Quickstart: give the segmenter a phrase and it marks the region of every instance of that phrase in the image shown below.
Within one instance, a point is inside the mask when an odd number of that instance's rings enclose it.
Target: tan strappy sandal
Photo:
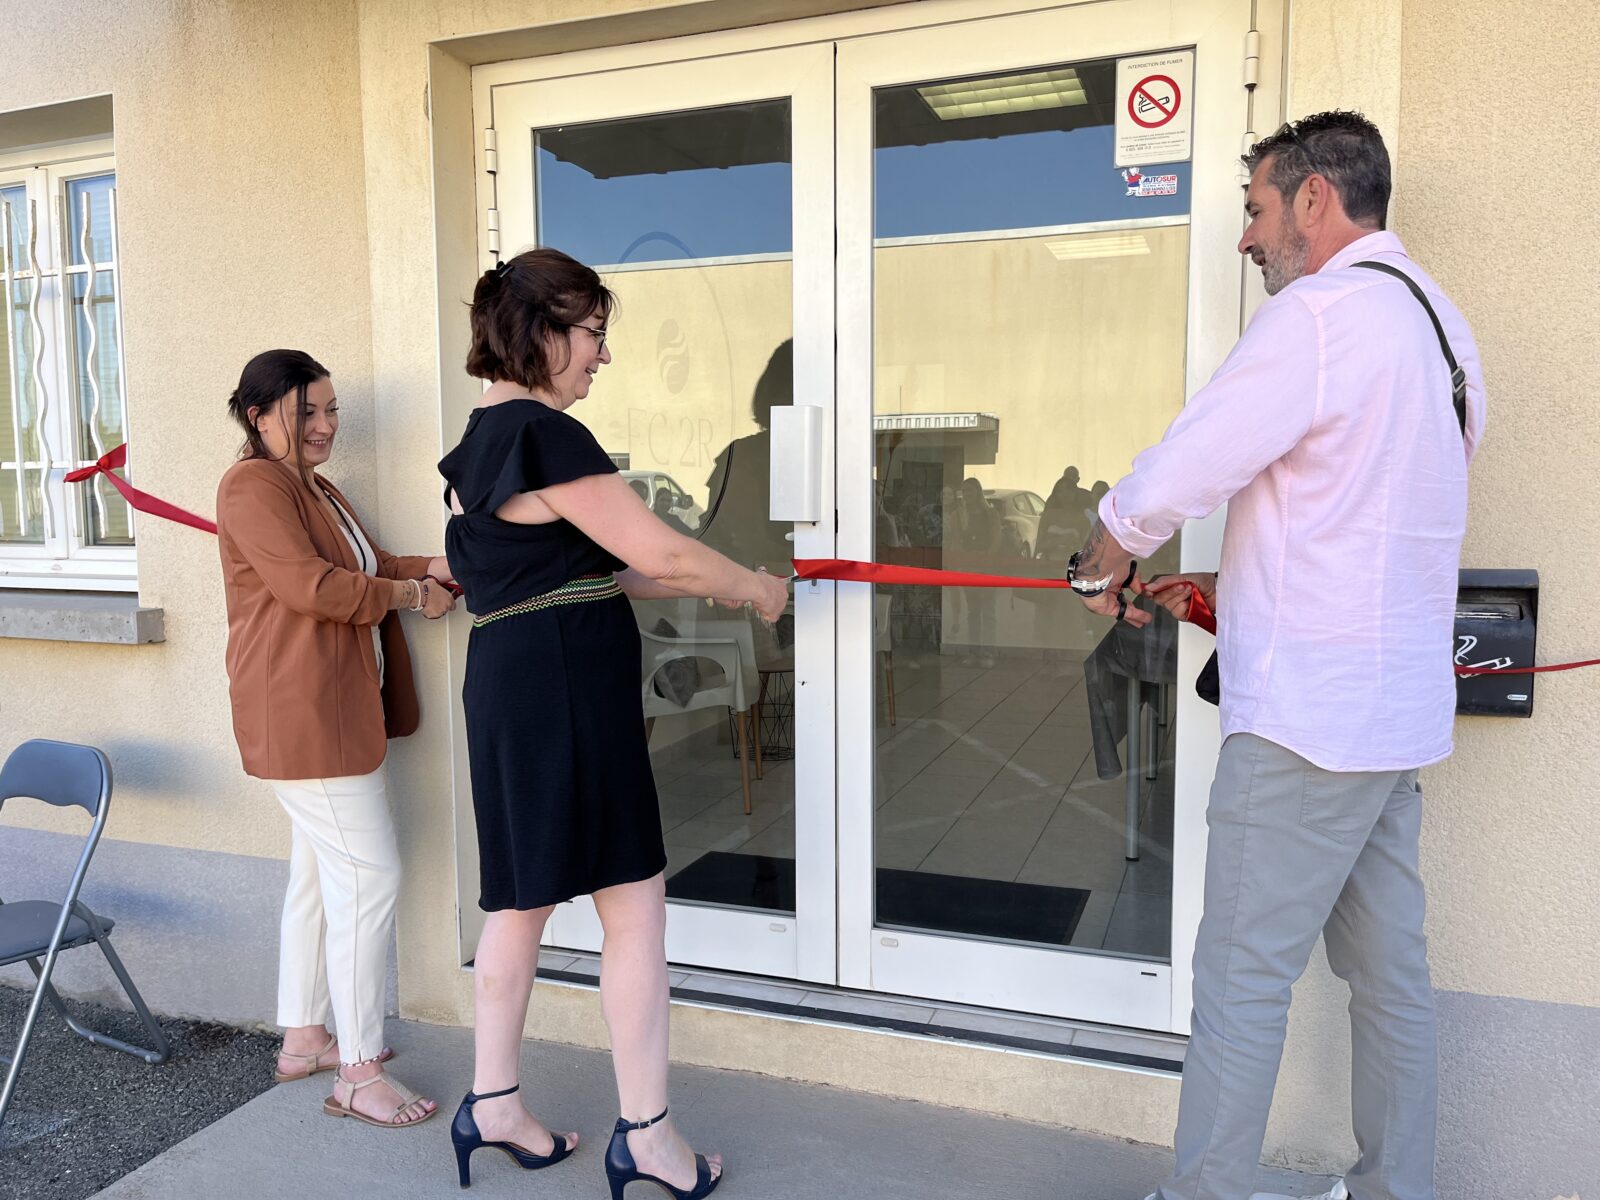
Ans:
[[[324,1101],[323,1108],[324,1114],[334,1117],[350,1117],[375,1127],[388,1129],[407,1128],[424,1123],[438,1111],[437,1107],[410,1121],[397,1121],[406,1108],[425,1099],[388,1075],[386,1071],[381,1071],[367,1080],[352,1081],[337,1074],[335,1084],[335,1092]],[[380,1082],[386,1083],[402,1098],[387,1119],[381,1120],[355,1110],[350,1103],[341,1103],[337,1097],[337,1087],[341,1084],[349,1084],[351,1091],[349,1099],[353,1103],[355,1091]]]
[[[318,1073],[337,1069],[339,1062],[321,1066],[320,1059],[337,1046],[337,1037],[331,1034],[326,1044],[319,1050],[312,1054],[304,1055],[291,1054],[280,1050],[279,1058],[304,1063],[304,1069],[287,1072],[275,1069],[274,1080],[278,1083],[286,1083],[308,1078]],[[377,1061],[384,1064],[394,1057],[393,1049],[386,1047],[381,1050]]]

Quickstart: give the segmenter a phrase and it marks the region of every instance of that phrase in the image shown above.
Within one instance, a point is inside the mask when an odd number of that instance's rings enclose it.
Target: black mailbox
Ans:
[[[1536,622],[1539,580],[1536,570],[1461,570],[1455,618],[1454,662],[1456,666],[1500,669],[1534,665]],[[1457,676],[1457,714],[1531,717],[1535,674]]]

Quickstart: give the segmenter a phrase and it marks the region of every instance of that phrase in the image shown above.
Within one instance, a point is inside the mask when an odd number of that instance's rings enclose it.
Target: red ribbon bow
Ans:
[[[67,473],[64,477],[65,482],[74,483],[85,481],[103,473],[132,508],[140,512],[177,522],[214,534],[218,531],[215,523],[137,489],[113,472],[126,466],[127,448],[125,443],[102,455],[94,465]]]

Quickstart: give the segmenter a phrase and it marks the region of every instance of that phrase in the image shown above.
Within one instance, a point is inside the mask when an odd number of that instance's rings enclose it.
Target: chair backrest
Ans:
[[[81,806],[93,817],[100,817],[109,799],[112,786],[112,771],[109,761],[101,751],[94,747],[34,738],[19,745],[0,768],[0,805],[14,797],[29,797],[57,806]]]
[[[874,633],[875,649],[880,652],[891,650],[893,645],[892,634],[892,597],[884,592],[874,596]]]
[[[692,637],[667,638],[641,629],[642,671],[642,698],[647,716],[658,716],[712,706],[730,706],[736,711],[745,711],[758,695],[759,679],[750,624],[747,619],[703,619],[696,622]],[[656,694],[655,675],[670,661],[704,657],[717,664],[725,677],[720,685],[698,688],[686,705],[678,705]]]

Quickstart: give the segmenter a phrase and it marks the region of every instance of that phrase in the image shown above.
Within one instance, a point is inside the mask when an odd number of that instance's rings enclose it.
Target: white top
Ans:
[[[362,570],[370,576],[376,577],[378,564],[377,555],[352,513],[335,499],[331,493],[324,492],[337,513],[338,523]],[[380,688],[384,678],[384,659],[378,625],[370,627],[378,673]]]
[[[1222,735],[1251,732],[1332,771],[1401,771],[1440,761],[1451,752],[1455,693],[1451,654],[1460,551],[1467,516],[1467,468],[1485,427],[1485,399],[1478,349],[1462,314],[1406,255],[1396,235],[1379,231],[1353,242],[1316,273],[1297,280],[1264,304],[1218,372],[1189,402],[1158,445],[1137,456],[1132,471],[1102,500],[1099,511],[1110,535],[1139,558],[1148,557],[1184,523],[1229,503],[1218,592]],[[1450,372],[1426,312],[1400,280],[1353,264],[1372,258],[1406,271],[1430,299],[1468,384],[1465,441],[1454,413]]]

